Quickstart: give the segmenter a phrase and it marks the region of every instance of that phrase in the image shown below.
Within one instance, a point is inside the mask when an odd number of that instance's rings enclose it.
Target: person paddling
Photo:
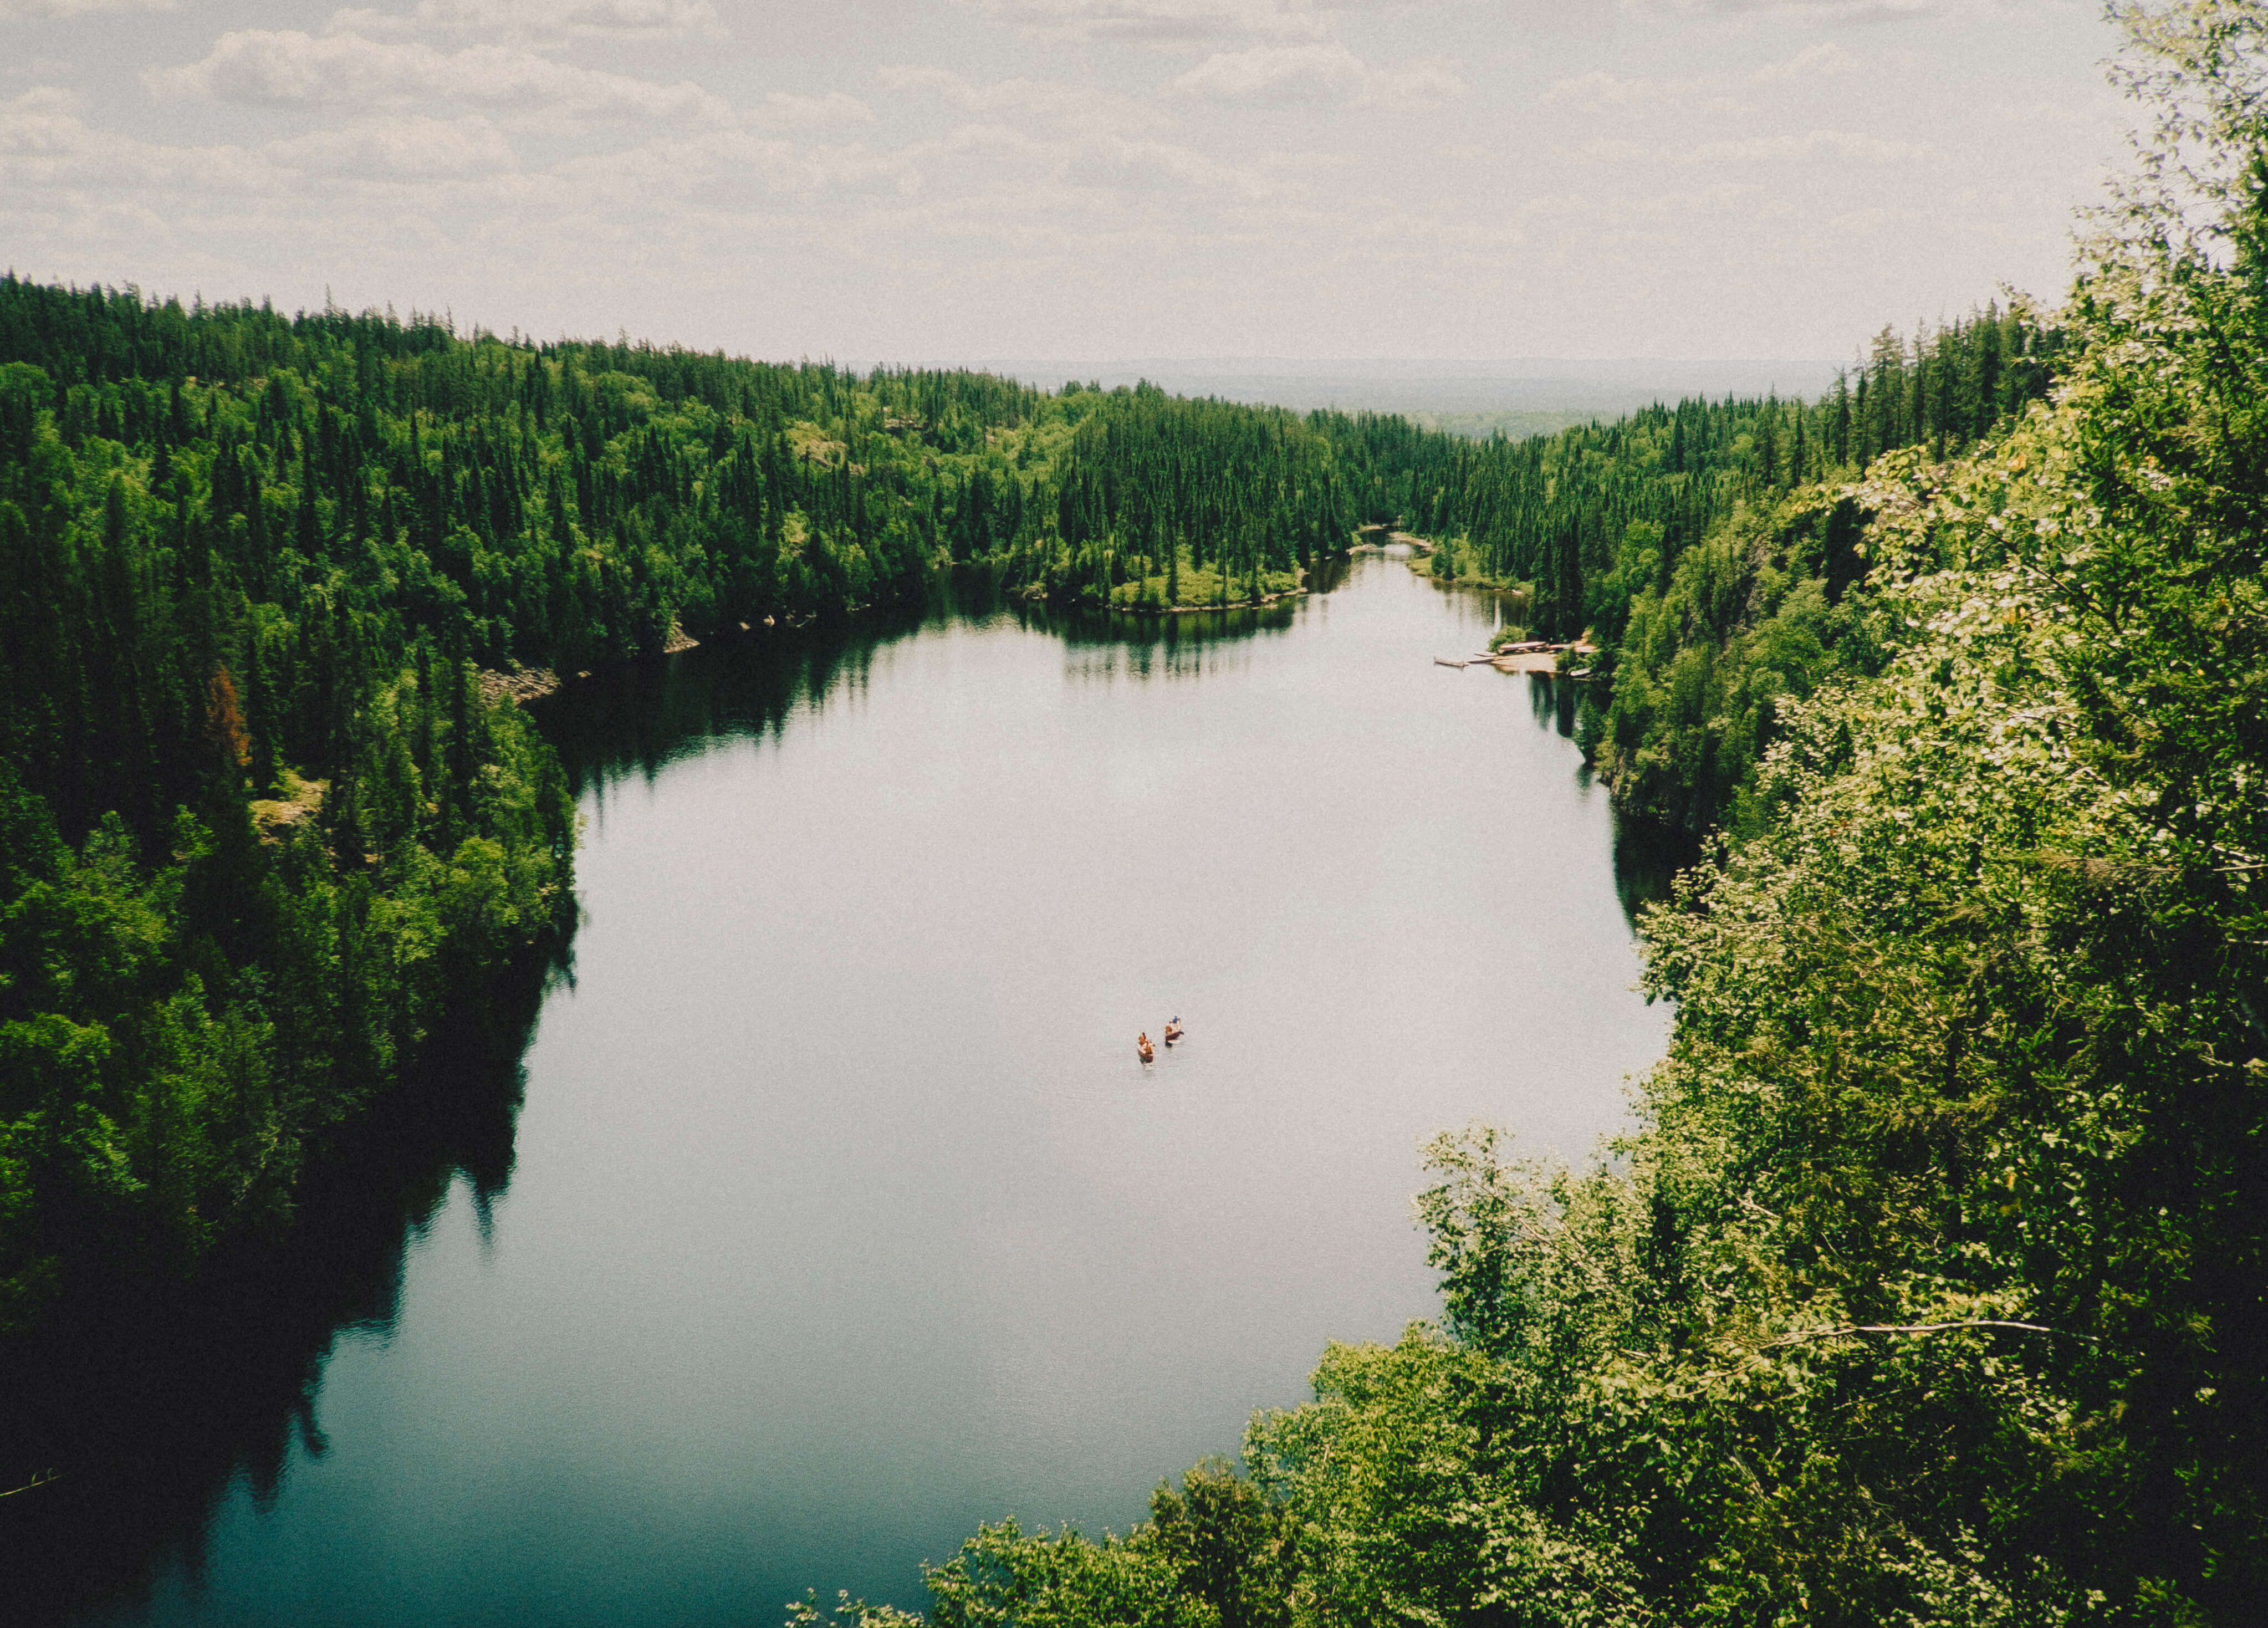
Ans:
[[[1182,1037],[1184,1032],[1177,1017],[1168,1020],[1163,1030],[1163,1041],[1168,1047]]]
[[[1142,1061],[1146,1064],[1153,1061],[1154,1050],[1145,1030],[1138,1035],[1138,1052]]]

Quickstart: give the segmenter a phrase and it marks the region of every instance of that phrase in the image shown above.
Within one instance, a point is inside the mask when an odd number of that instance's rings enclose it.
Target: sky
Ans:
[[[910,362],[1012,358],[1845,357],[1878,330],[1962,313],[2009,284],[2051,298],[2065,288],[2075,208],[2095,200],[2136,118],[2101,74],[2116,41],[2095,0],[387,0],[368,8],[228,0],[0,0],[0,260],[21,276],[170,294],[438,312],[503,333],[639,338],[763,357]]]

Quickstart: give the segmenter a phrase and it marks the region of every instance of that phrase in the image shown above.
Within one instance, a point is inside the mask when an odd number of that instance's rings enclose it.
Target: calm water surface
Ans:
[[[1422,1137],[1483,1116],[1573,1157],[1624,1121],[1626,1079],[1660,1053],[1667,1015],[1640,1000],[1603,792],[1585,787],[1542,681],[1432,665],[1485,638],[1493,607],[1372,559],[1335,592],[1222,624],[1152,630],[960,610],[893,631],[703,649],[546,704],[583,792],[585,918],[519,1065],[461,1088],[427,1148],[344,1204],[372,1242],[294,1269],[325,1289],[288,1329],[205,1332],[109,1440],[103,1478],[150,1457],[125,1516],[85,1490],[43,1529],[30,1565],[128,1586],[80,1618],[127,1624],[775,1624],[806,1587],[919,1604],[918,1562],[943,1558],[983,1519],[1124,1528],[1160,1476],[1235,1443],[1252,1409],[1295,1403],[1326,1339],[1386,1339],[1438,1308],[1409,1208]],[[1131,1042],[1178,1013],[1189,1040],[1145,1069]]]

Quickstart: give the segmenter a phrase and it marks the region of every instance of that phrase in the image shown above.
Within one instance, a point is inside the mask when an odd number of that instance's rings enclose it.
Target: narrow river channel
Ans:
[[[1527,1146],[1580,1157],[1627,1118],[1626,1081],[1660,1053],[1668,1017],[1641,1000],[1604,791],[1585,785],[1543,681],[1433,665],[1485,640],[1494,605],[1369,558],[1332,592],[1212,624],[1105,627],[1003,610],[948,609],[902,627],[709,647],[543,704],[581,791],[585,918],[494,1110],[396,1185],[377,1248],[271,1375],[255,1349],[186,1383],[246,1392],[159,1398],[133,1428],[158,1486],[143,1514],[79,1531],[48,1526],[30,1564],[97,1576],[72,1544],[111,1544],[108,1599],[70,1614],[115,1624],[775,1625],[807,1587],[920,1607],[919,1570],[986,1519],[1124,1529],[1160,1477],[1236,1443],[1252,1409],[1296,1403],[1327,1339],[1387,1339],[1438,1308],[1410,1210],[1421,1138],[1481,1116],[1513,1128]],[[1178,1014],[1189,1039],[1145,1067],[1133,1039]]]

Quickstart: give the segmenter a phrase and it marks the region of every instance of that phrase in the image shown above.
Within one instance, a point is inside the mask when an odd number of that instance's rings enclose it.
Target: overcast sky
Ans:
[[[2092,200],[2133,118],[2099,71],[2114,41],[2093,0],[390,0],[368,10],[247,0],[0,0],[0,259],[23,275],[208,296],[439,310],[507,332],[640,336],[764,356],[865,358],[1844,357],[1879,327],[1963,311],[2007,283],[2050,295],[2063,289],[2073,206]]]

